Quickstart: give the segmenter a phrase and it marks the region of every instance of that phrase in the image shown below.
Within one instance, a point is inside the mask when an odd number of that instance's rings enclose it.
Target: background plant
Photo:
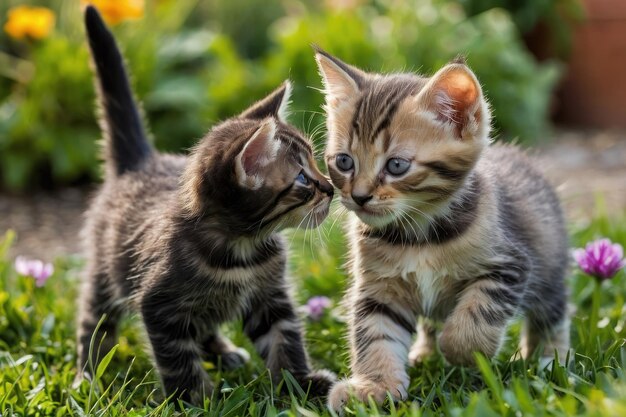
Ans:
[[[545,138],[550,94],[559,76],[558,64],[550,63],[538,64],[525,48],[511,14],[505,10],[491,8],[469,16],[461,5],[450,0],[411,1],[381,0],[343,2],[341,8],[333,2],[320,3],[311,0],[281,1],[161,0],[157,2],[147,2],[143,19],[126,21],[113,28],[127,58],[136,92],[142,102],[158,148],[169,151],[181,151],[191,146],[215,123],[238,112],[289,77],[296,82],[292,121],[322,141],[321,94],[315,89],[321,87],[310,45],[314,43],[352,63],[372,71],[411,70],[429,74],[460,53],[467,54],[469,63],[478,75],[492,104],[496,136],[530,142]],[[57,18],[56,28],[48,38],[40,40],[16,40],[0,34],[0,184],[12,190],[96,180],[99,174],[96,139],[100,136],[93,112],[94,96],[78,1],[32,1],[53,9]],[[0,16],[4,17],[9,8],[25,2],[9,0],[0,3]]]
[[[472,16],[497,7],[505,9],[510,13],[511,17],[521,34],[526,35],[538,29],[545,30],[548,35],[546,41],[550,43],[549,47],[552,53],[565,57],[569,52],[571,45],[572,25],[576,22],[581,21],[584,16],[584,9],[581,0],[535,0],[531,1],[517,0],[459,0],[468,14]]]

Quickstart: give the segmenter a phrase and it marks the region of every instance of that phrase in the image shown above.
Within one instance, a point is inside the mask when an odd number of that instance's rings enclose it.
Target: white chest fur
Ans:
[[[380,242],[355,241],[352,257],[354,261],[353,268],[354,275],[374,284],[381,291],[387,291],[397,296],[406,298],[406,302],[415,307],[417,312],[426,316],[443,315],[454,305],[463,281],[476,276],[482,272],[481,261],[489,257],[488,250],[483,247],[476,246],[465,240],[460,240],[456,242],[443,245],[398,246]]]
[[[398,248],[388,248],[378,247],[374,255],[365,262],[370,270],[386,280],[400,280],[412,290],[414,299],[419,302],[423,314],[428,316],[441,298],[446,296],[447,291],[459,278],[460,268],[453,263],[445,263],[439,262],[439,253],[434,253],[428,248],[416,248],[412,247]]]

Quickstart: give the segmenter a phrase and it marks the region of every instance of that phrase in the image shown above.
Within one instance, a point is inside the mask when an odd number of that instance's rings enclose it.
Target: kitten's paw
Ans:
[[[300,379],[300,383],[303,389],[308,392],[310,396],[317,397],[326,396],[331,388],[337,381],[336,375],[330,371],[326,370],[317,370],[311,372],[304,377]]]
[[[341,413],[351,396],[360,401],[367,401],[370,395],[377,404],[382,404],[389,394],[390,394],[394,401],[400,401],[406,399],[408,395],[407,390],[407,384],[400,382],[380,382],[368,381],[352,378],[347,380],[343,380],[334,385],[329,394],[328,399],[328,407],[336,411]]]
[[[203,383],[190,391],[188,395],[185,391],[180,397],[182,399],[197,407],[203,407],[205,398],[211,398],[213,393],[214,388],[212,383],[207,376],[202,377]]]
[[[427,344],[414,344],[411,349],[408,356],[410,366],[415,366],[426,361],[429,357],[433,356],[435,352],[435,348],[431,345]]]
[[[231,351],[225,352],[221,354],[221,364],[224,369],[231,370],[239,368],[246,364],[250,359],[250,354],[243,348],[237,348]]]
[[[475,362],[472,344],[463,342],[461,338],[451,330],[445,327],[439,339],[439,347],[443,356],[449,364],[457,366],[474,366]]]
[[[479,352],[488,358],[494,357],[497,353],[503,340],[505,328],[490,326],[476,327],[460,326],[452,322],[447,322],[443,330],[439,339],[439,347],[444,357],[449,364],[460,366],[476,366],[474,353]]]

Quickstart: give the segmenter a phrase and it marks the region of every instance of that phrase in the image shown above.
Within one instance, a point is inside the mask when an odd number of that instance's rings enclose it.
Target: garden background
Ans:
[[[316,44],[352,64],[374,71],[413,71],[430,74],[461,52],[482,83],[494,113],[494,139],[529,147],[539,166],[554,183],[565,205],[574,248],[602,236],[626,245],[626,92],[614,74],[626,74],[626,8],[614,0],[546,0],[524,1],[472,0],[340,0],[252,0],[102,0],[94,2],[107,18],[124,53],[157,148],[165,151],[184,152],[218,121],[236,114],[289,78],[295,83],[291,121],[310,135],[322,153],[325,134],[320,81],[310,45]],[[0,197],[0,415],[172,415],[175,410],[162,402],[156,376],[143,349],[143,337],[134,319],[125,322],[119,346],[95,384],[72,388],[75,358],[74,325],[76,290],[82,264],[79,234],[84,207],[101,176],[97,142],[100,135],[94,112],[94,93],[79,0],[29,1],[4,0],[0,4]],[[515,351],[517,324],[511,331],[511,341],[497,360],[474,369],[449,367],[439,358],[411,371],[410,401],[379,411],[399,415],[504,416],[543,415],[626,416],[625,272],[600,283],[572,267],[570,281],[573,319],[572,342],[575,349],[566,366],[542,369],[536,362],[508,361]],[[291,232],[292,273],[298,302],[307,321],[307,337],[314,362],[344,375],[348,364],[344,338],[345,326],[338,306],[347,278],[344,271],[345,247],[339,214],[334,214],[318,232]],[[206,364],[216,382],[223,384],[203,410],[187,410],[188,415],[269,415],[276,414],[313,415],[327,413],[322,404],[293,389],[291,397],[276,396],[257,357],[242,370],[223,373],[217,364]],[[43,285],[15,271],[14,259],[22,254],[54,264],[54,273]],[[306,303],[312,296],[328,296],[332,303],[318,318]],[[348,412],[364,415],[380,412],[370,404],[353,404]],[[228,330],[239,343],[251,349],[237,324]]]

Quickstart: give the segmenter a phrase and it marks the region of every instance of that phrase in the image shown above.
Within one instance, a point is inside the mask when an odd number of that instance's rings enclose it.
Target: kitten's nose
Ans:
[[[334,191],[333,187],[330,182],[323,177],[319,180],[315,180],[314,182],[318,189],[323,193],[327,195],[332,198],[334,193]]]
[[[355,202],[360,206],[362,206],[373,198],[373,196],[371,195],[359,195],[351,194],[352,197]]]

